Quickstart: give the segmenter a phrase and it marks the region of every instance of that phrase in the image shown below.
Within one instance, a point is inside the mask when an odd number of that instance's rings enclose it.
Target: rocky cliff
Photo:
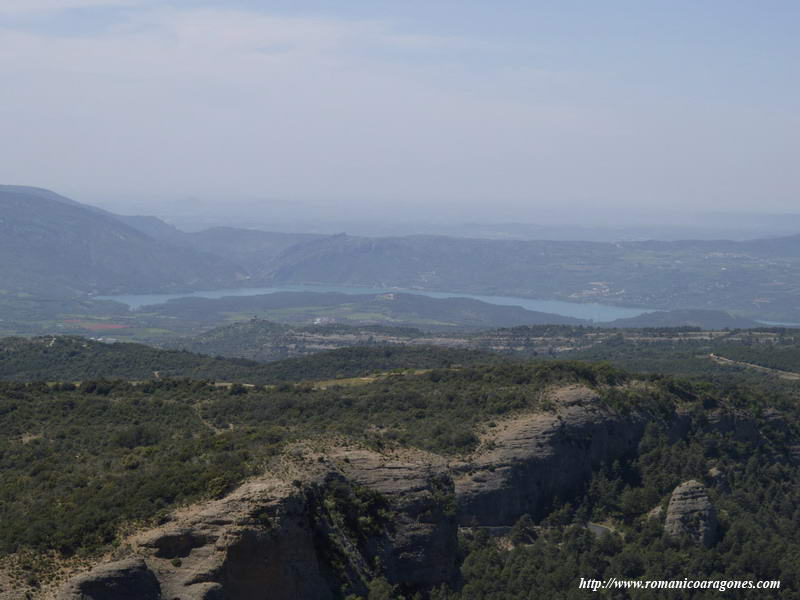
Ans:
[[[621,414],[600,402],[597,392],[585,387],[575,386],[551,392],[553,411],[541,414],[526,415],[504,423],[486,438],[488,450],[454,467],[455,485],[459,503],[459,517],[462,524],[511,525],[524,513],[540,516],[554,498],[569,496],[589,479],[593,469],[605,462],[611,462],[635,450],[644,431],[645,415],[636,413]]]
[[[113,598],[117,600],[161,600],[161,588],[158,581],[143,559],[138,557],[102,564],[86,574],[76,577],[64,588],[58,598]]]
[[[137,597],[170,600],[328,599],[366,591],[365,582],[380,574],[407,591],[429,588],[455,578],[458,525],[511,525],[522,513],[542,514],[555,497],[563,498],[587,483],[593,468],[634,452],[648,419],[643,412],[614,410],[590,388],[575,386],[549,391],[547,411],[514,416],[490,428],[476,454],[449,464],[445,458],[413,450],[378,452],[344,445],[289,453],[285,470],[250,481],[225,498],[177,512],[166,524],[129,538],[124,562],[104,565],[71,581],[60,593],[58,600],[103,600],[122,597],[114,593],[121,576],[142,591]]]
[[[137,558],[111,564],[112,573],[131,573],[131,569],[146,570],[148,576],[128,577],[130,598],[197,600],[219,598],[258,598],[267,585],[274,589],[274,598],[285,599],[305,597],[322,598],[331,597],[321,571],[305,496],[283,482],[265,479],[247,483],[225,498],[177,513],[167,524],[134,537],[128,541],[128,551]],[[106,564],[79,578],[79,586],[72,582],[58,596],[59,600],[75,599],[110,600],[118,598],[115,579],[110,578]],[[157,581],[158,594],[153,594],[152,580]]]
[[[433,460],[423,460],[410,451],[399,459],[366,450],[349,450],[338,448],[324,454],[306,453],[293,466],[294,481],[268,476],[249,481],[227,497],[177,512],[166,524],[129,538],[127,546],[131,558],[106,564],[72,580],[58,594],[58,600],[119,600],[122,580],[131,598],[159,600],[248,600],[267,597],[271,600],[324,599],[340,597],[339,592],[364,593],[365,583],[380,573],[406,588],[428,587],[454,579],[457,541],[452,481]]]

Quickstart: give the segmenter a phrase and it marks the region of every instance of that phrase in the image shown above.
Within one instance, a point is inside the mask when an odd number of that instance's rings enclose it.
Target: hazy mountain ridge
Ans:
[[[800,320],[800,310],[793,299],[800,291],[800,236],[740,242],[723,241],[637,242],[616,243],[482,240],[423,236],[396,238],[355,238],[342,235],[290,247],[275,259],[270,275],[260,281],[265,285],[309,283],[392,287],[591,302],[665,310],[713,308],[771,320]]]
[[[246,277],[242,270],[223,258],[173,246],[157,240],[101,212],[91,210],[76,203],[50,198],[46,194],[0,191],[0,252],[4,258],[0,266],[0,287],[11,292],[27,292],[46,296],[95,292],[102,293],[136,290],[142,291],[230,286]]]
[[[275,283],[333,283],[355,285],[414,288],[512,295],[507,283],[514,282],[515,289],[523,291],[514,295],[529,296],[544,288],[552,287],[562,278],[558,272],[547,271],[550,281],[541,281],[536,277],[545,273],[537,265],[543,257],[572,257],[579,263],[598,266],[609,261],[601,252],[611,250],[611,245],[587,242],[536,242],[451,238],[440,236],[415,236],[380,238],[359,238],[343,234],[291,247],[276,258],[269,281]]]
[[[123,217],[81,204],[40,188],[0,187],[3,219],[0,249],[8,259],[0,268],[3,290],[41,295],[213,289],[228,287],[315,284],[405,288],[600,303],[665,310],[686,309],[718,309],[772,321],[800,321],[800,309],[794,299],[800,291],[800,236],[738,242],[731,241],[629,242],[619,243],[498,240],[418,236],[371,238],[342,235],[288,234],[218,227],[195,233],[185,233],[153,217]]]
[[[195,232],[185,232],[155,217],[149,216],[126,216],[114,215],[114,217],[154,238],[179,246],[223,257],[247,269],[252,276],[261,275],[273,259],[285,250],[297,244],[316,239],[329,237],[316,234],[286,233],[218,226]]]
[[[43,188],[0,185],[0,250],[7,259],[0,269],[1,289],[39,294],[54,293],[63,294],[136,292],[225,288],[239,286],[250,277],[250,273],[263,274],[264,269],[280,252],[293,245],[320,237],[313,234],[291,234],[219,227],[193,233],[184,232],[156,217],[118,215],[94,206],[83,204]]]

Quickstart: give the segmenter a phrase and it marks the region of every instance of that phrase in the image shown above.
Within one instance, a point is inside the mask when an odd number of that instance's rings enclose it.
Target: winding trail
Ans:
[[[800,373],[798,373],[766,367],[752,363],[737,361],[723,357],[713,353],[709,353],[709,358],[713,361],[723,365],[729,365],[740,366],[760,371],[764,373],[776,376],[783,379],[796,381],[800,380]]]

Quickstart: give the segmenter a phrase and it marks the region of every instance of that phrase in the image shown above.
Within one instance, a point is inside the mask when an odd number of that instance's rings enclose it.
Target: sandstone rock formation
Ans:
[[[695,543],[710,547],[716,543],[718,532],[718,524],[716,511],[708,496],[705,487],[694,479],[678,485],[673,492],[667,510],[664,526],[665,535],[676,538],[690,539]]]
[[[573,386],[552,393],[553,412],[522,416],[504,424],[487,440],[491,449],[456,466],[454,477],[459,506],[459,519],[462,524],[511,525],[522,515],[540,516],[555,497],[565,498],[591,478],[592,469],[635,451],[644,431],[646,419],[643,415],[631,414],[623,415],[604,405],[595,391],[585,387]]]
[[[227,497],[177,512],[168,523],[130,538],[127,543],[139,569],[150,574],[160,590],[152,600],[248,600],[265,596],[273,600],[332,598],[332,589],[364,594],[367,581],[379,574],[406,590],[427,589],[455,578],[458,524],[513,525],[522,514],[541,515],[555,498],[564,498],[587,483],[594,468],[635,451],[648,417],[635,411],[623,414],[603,402],[594,390],[575,385],[549,393],[550,406],[546,412],[518,415],[498,424],[484,439],[481,449],[464,461],[449,465],[444,458],[411,449],[386,453],[341,446],[297,453],[292,475],[269,475],[247,482]],[[112,584],[108,572],[101,568],[75,580],[66,587],[58,600],[103,600],[110,597],[78,590],[78,581],[91,582],[96,590]]]
[[[359,485],[375,491],[388,499],[395,510],[392,526],[393,532],[388,543],[377,553],[388,581],[414,587],[429,587],[451,581],[456,574],[455,561],[457,542],[456,500],[452,479],[446,472],[446,463],[438,457],[420,452],[406,451],[401,458],[388,458],[374,452],[362,450],[331,452],[332,459],[337,461],[348,479]]]
[[[161,592],[159,584],[155,576],[148,568],[144,560],[137,557],[101,565],[84,575],[79,576],[72,580],[61,592],[58,596],[58,600],[161,600]]]
[[[308,478],[290,483],[277,478],[264,477],[249,481],[225,498],[177,512],[169,523],[129,538],[128,543],[136,558],[101,567],[73,580],[62,590],[58,600],[125,600],[126,596],[114,593],[124,574],[137,600],[249,600],[268,596],[270,600],[325,599],[334,597],[330,590],[343,588],[354,593],[366,593],[365,583],[377,575],[376,564],[393,583],[414,587],[428,587],[454,579],[457,536],[452,480],[433,464],[386,457],[369,450],[339,450],[308,458]]]
[[[708,430],[730,436],[737,441],[748,442],[757,442],[760,438],[756,420],[751,415],[741,411],[728,411],[721,409],[717,409],[707,414],[708,424]]]
[[[646,514],[645,518],[648,520],[656,520],[660,521],[663,517],[664,513],[663,505],[657,505]]]
[[[726,473],[717,466],[714,466],[709,469],[706,475],[706,478],[709,485],[725,493],[730,493],[731,489],[729,479]]]

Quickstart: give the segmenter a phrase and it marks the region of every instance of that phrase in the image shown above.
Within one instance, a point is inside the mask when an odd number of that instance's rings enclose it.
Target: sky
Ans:
[[[649,0],[559,1],[511,0],[374,0],[318,1],[0,0],[0,183],[44,186],[79,200],[133,212],[252,210],[261,214],[388,219],[448,219],[532,222],[547,215],[695,213],[718,211],[800,213],[800,4],[794,0]]]

